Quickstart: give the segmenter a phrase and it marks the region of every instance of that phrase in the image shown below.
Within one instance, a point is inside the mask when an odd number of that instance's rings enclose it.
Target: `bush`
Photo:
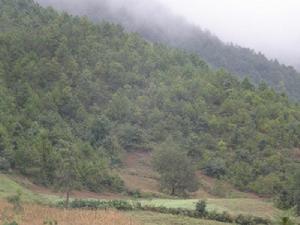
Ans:
[[[204,173],[209,176],[217,178],[219,178],[225,175],[226,173],[226,168],[225,161],[222,159],[216,158],[218,159],[214,159],[208,162],[203,169]]]
[[[227,212],[219,213],[215,211],[214,211],[207,213],[207,214],[206,218],[210,220],[213,220],[221,222],[225,222],[230,223],[234,222],[234,218],[229,214]]]
[[[75,200],[71,202],[69,206],[71,208],[79,208],[98,209],[105,209],[114,208],[114,209],[127,211],[135,209],[134,208],[134,206],[127,201],[121,200],[102,201],[98,200]],[[60,207],[64,207],[65,204],[64,201],[60,201],[57,205]]]
[[[202,200],[200,201],[198,201],[196,205],[196,211],[197,215],[201,216],[199,217],[203,217],[207,214],[206,207],[206,201]]]
[[[236,219],[235,218],[235,223],[242,225],[257,225],[261,224],[268,225],[273,224],[268,219],[260,218],[261,217],[256,217],[245,215],[238,215]]]
[[[3,170],[4,171],[8,171],[10,168],[10,164],[8,160],[7,159],[0,156],[0,171]]]
[[[140,190],[128,190],[127,193],[128,195],[133,197],[136,198],[141,198],[142,196],[142,192],[141,194]]]
[[[99,201],[101,200],[75,200],[70,203],[70,208],[75,208],[98,209],[107,209],[111,208],[119,210],[127,211],[134,210],[141,210],[154,212],[166,214],[179,215],[188,217],[199,218],[204,218],[221,222],[230,223],[235,223],[241,225],[269,225],[272,223],[268,220],[263,218],[244,215],[239,215],[235,217],[226,212],[220,213],[215,211],[207,212],[206,207],[206,202],[203,200],[197,202],[195,210],[184,209],[180,208],[170,208],[159,206],[161,207],[151,206],[142,206],[140,202],[135,203],[131,203],[127,201],[123,200]],[[64,207],[64,201],[58,203],[59,207]]]
[[[58,222],[55,220],[47,220],[43,222],[43,225],[58,225]]]

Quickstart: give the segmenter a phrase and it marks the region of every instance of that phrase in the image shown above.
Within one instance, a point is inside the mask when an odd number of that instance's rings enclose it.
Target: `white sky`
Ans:
[[[289,64],[300,65],[300,0],[158,0],[169,8],[175,13],[183,16],[191,22],[211,31],[224,41],[236,43],[244,47],[248,47],[253,48],[264,53],[270,58],[277,58],[282,62]]]

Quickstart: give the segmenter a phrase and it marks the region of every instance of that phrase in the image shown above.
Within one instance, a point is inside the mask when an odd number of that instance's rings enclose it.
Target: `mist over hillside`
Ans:
[[[300,99],[300,74],[292,67],[283,65],[276,60],[268,60],[262,53],[258,53],[251,49],[245,48],[232,44],[226,44],[208,31],[205,31],[195,25],[188,23],[185,19],[175,15],[169,10],[156,1],[118,0],[109,1],[103,0],[90,0],[86,1],[78,0],[74,1],[66,0],[36,0],[44,6],[52,6],[58,9],[63,10],[76,15],[83,15],[87,16],[95,21],[100,21],[105,20],[120,24],[128,31],[137,32],[149,41],[167,44],[172,47],[183,49],[197,54],[205,60],[210,65],[215,68],[223,68],[229,71],[238,77],[243,78],[248,77],[256,84],[265,82],[280,92],[285,92],[293,99]]]
[[[162,44],[151,43],[135,33],[125,32],[121,25],[106,22],[96,23],[87,18],[59,12],[51,8],[45,8],[31,0],[0,0],[0,173],[19,174],[39,185],[63,191],[66,195],[65,208],[69,206],[70,195],[73,190],[81,190],[98,193],[108,193],[137,198],[174,196],[186,198],[200,192],[199,184],[207,178],[215,180],[216,184],[210,189],[213,195],[223,194],[227,187],[217,186],[217,182],[227,183],[240,191],[253,192],[262,196],[273,197],[279,207],[286,209],[296,206],[300,215],[299,191],[300,181],[299,161],[300,157],[300,105],[292,101],[283,93],[278,93],[263,82],[256,86],[247,79],[240,80],[225,70],[214,70],[196,54],[203,53],[212,63],[226,63],[227,68],[233,67],[238,71],[252,70],[252,80],[264,78],[269,83],[279,84],[278,90],[282,91],[288,86],[298,88],[295,69],[282,66],[276,61],[269,61],[261,54],[235,46],[227,46],[212,35],[186,23],[183,19],[172,19],[149,6],[146,14],[138,9],[131,13],[123,7],[112,8],[107,2],[99,7],[90,1],[89,7],[80,9],[96,21],[105,15],[111,16],[111,21],[121,18],[129,24],[126,30],[135,29],[150,41],[164,43],[189,50],[185,51]],[[149,169],[158,174],[153,176],[151,171],[148,176],[155,181],[155,196],[126,184],[133,181],[122,172],[126,169],[139,180],[147,177],[126,168],[128,160],[132,162],[132,153],[146,153],[149,157]],[[80,3],[65,6],[79,11]],[[120,205],[125,210],[126,203],[117,201],[115,208]],[[200,211],[196,207],[190,215],[195,217]],[[255,71],[262,73],[257,78],[253,75]],[[168,31],[161,24],[170,24]],[[144,187],[152,186],[148,181]],[[215,219],[217,214],[213,213],[211,218]],[[150,13],[155,15],[151,21]]]

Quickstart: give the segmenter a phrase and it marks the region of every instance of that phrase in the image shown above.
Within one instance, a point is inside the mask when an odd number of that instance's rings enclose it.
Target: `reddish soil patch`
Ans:
[[[131,190],[138,190],[142,192],[159,193],[158,174],[152,169],[151,162],[151,153],[144,151],[137,152],[133,152],[126,155],[123,160],[124,168],[120,170],[120,175],[124,181],[126,186]]]
[[[300,161],[300,149],[299,148],[295,148],[292,153],[293,160],[294,158],[296,161]]]

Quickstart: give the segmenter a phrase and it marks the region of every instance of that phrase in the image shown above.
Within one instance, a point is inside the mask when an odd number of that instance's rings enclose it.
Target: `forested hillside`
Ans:
[[[85,15],[96,21],[106,20],[123,25],[127,30],[138,33],[148,40],[155,42],[162,43],[197,54],[214,68],[224,68],[239,78],[249,77],[252,82],[258,84],[263,81],[274,88],[279,92],[286,92],[291,99],[296,100],[300,100],[300,73],[290,66],[286,66],[275,60],[268,60],[262,53],[258,53],[251,49],[241,47],[236,45],[223,42],[209,32],[187,22],[183,18],[178,18],[158,3],[154,1],[129,1],[125,4],[120,1],[111,1],[103,0],[97,1],[89,0],[88,2],[79,0],[74,4],[70,4],[70,0],[36,0],[46,5],[51,5],[77,15]]]
[[[242,190],[251,190],[263,194],[273,194],[284,188],[289,182],[297,165],[296,157],[291,157],[300,144],[300,105],[290,102],[285,94],[278,94],[262,82],[256,87],[247,80],[240,81],[227,72],[211,70],[208,65],[197,56],[160,45],[149,43],[137,35],[124,32],[121,26],[107,23],[95,24],[84,18],[71,16],[65,13],[59,13],[50,8],[44,9],[31,0],[0,0],[0,169],[16,171],[33,179],[40,184],[51,186],[66,176],[77,181],[75,185],[94,191],[112,190],[119,191],[123,190],[123,184],[119,177],[112,172],[114,168],[121,166],[120,157],[124,152],[142,149],[151,151],[168,143],[178,146],[193,162],[209,176],[226,179]],[[59,174],[63,171],[73,171],[67,175]]]

